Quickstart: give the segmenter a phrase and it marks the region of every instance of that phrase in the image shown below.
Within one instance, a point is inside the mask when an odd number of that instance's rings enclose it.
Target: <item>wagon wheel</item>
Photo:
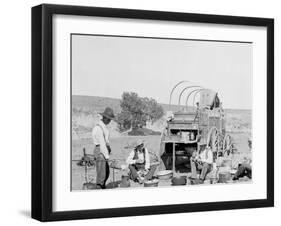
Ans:
[[[233,142],[231,136],[228,134],[226,134],[223,140],[223,152],[225,156],[229,156],[231,152],[232,154],[233,152]]]
[[[207,145],[210,146],[213,153],[217,153],[220,148],[219,149],[220,145],[220,140],[218,131],[216,127],[212,127],[209,131],[207,139]]]

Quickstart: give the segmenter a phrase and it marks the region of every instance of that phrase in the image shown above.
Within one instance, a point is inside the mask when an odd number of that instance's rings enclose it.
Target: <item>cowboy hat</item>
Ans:
[[[115,118],[114,113],[112,108],[108,107],[106,107],[104,111],[105,112],[100,113],[101,115],[107,118],[112,120],[113,119]]]
[[[142,140],[138,140],[137,142],[136,140],[135,147],[135,148],[140,147],[138,146],[144,145],[144,141]]]

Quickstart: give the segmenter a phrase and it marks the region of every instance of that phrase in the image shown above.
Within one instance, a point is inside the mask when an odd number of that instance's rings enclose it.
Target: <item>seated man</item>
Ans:
[[[250,179],[252,179],[252,171],[251,160],[249,159],[247,160],[246,160],[240,164],[239,163],[238,168],[233,178],[231,179],[235,180],[239,180],[238,179],[243,177],[246,176]]]
[[[205,179],[207,174],[212,171],[213,158],[213,154],[211,149],[208,145],[207,147],[203,149],[200,153],[194,152],[191,158],[190,157],[191,171],[192,175],[191,176],[192,179],[197,179],[197,170],[200,170],[201,172],[199,178],[199,183],[203,183]]]
[[[144,147],[144,142],[142,141],[138,141],[138,142],[134,149],[129,155],[126,161],[129,166],[131,179],[137,182],[142,183],[147,180],[150,180],[153,176],[156,169],[156,166],[151,166],[150,163],[150,159],[149,154],[147,148]],[[142,177],[141,173],[142,174],[144,175]]]

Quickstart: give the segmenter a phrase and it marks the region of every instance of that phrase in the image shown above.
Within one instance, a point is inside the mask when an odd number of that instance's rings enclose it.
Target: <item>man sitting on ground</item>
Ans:
[[[191,176],[192,179],[197,179],[197,170],[200,170],[201,172],[200,174],[198,183],[203,183],[205,179],[207,174],[212,171],[213,158],[213,154],[211,149],[208,145],[207,147],[203,149],[200,153],[194,152],[191,158],[190,157],[191,171],[192,175]]]
[[[252,165],[251,167],[252,161],[250,159],[246,159],[245,161],[238,165],[238,168],[233,178],[231,179],[235,180],[239,180],[238,179],[243,177],[246,176],[250,179],[252,179]]]
[[[131,179],[136,182],[142,183],[145,181],[152,179],[153,176],[156,169],[156,166],[151,166],[150,163],[150,159],[148,150],[144,146],[144,142],[142,141],[138,141],[137,144],[134,149],[129,155],[126,161],[129,166]]]

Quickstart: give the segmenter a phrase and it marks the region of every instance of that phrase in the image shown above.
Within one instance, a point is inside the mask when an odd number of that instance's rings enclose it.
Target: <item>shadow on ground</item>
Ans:
[[[30,218],[31,216],[31,211],[29,210],[19,210],[19,214],[25,217]]]

